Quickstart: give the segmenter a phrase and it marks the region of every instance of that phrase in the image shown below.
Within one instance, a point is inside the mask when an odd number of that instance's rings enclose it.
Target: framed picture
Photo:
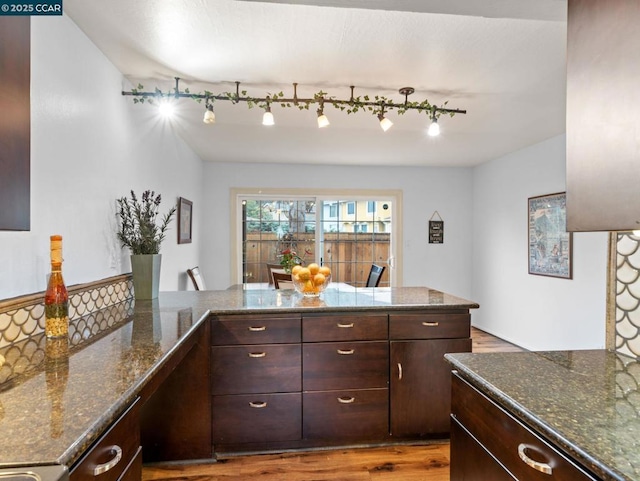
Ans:
[[[572,278],[572,234],[566,231],[566,192],[528,198],[528,238],[529,274],[549,276],[570,279]]]
[[[178,203],[178,244],[192,243],[192,202],[184,198],[180,197]]]

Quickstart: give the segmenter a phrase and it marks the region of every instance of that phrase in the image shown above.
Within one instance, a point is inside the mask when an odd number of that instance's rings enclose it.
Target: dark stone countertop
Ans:
[[[41,334],[0,349],[5,361],[0,367],[0,467],[56,463],[71,466],[87,448],[137,395],[209,314],[354,311],[368,310],[467,309],[478,308],[477,304],[442,292],[426,288],[355,288],[341,284],[331,285],[318,299],[307,299],[291,291],[268,289],[232,289],[221,291],[164,292],[154,301],[130,301],[91,314],[73,322],[80,324],[69,331],[75,333],[62,343],[49,341]],[[98,324],[108,325],[102,332],[95,328]]]
[[[640,361],[605,349],[579,351],[527,352],[508,353],[446,354],[446,358],[458,373],[516,417],[564,450],[597,475],[606,480],[640,480]]]

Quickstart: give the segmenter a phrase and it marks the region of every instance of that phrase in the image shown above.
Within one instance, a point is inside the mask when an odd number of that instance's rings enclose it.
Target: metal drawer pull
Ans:
[[[247,328],[249,329],[248,330],[252,332],[257,332],[266,331],[266,326],[259,326],[255,327],[251,326]]]
[[[402,365],[401,363],[397,363],[398,369],[398,379],[401,380],[402,380],[403,374]]]
[[[338,397],[338,402],[344,404],[349,404],[354,402],[356,398],[352,397]]]
[[[552,475],[552,467],[548,464],[535,461],[527,456],[526,452],[527,446],[521,442],[518,447],[518,454],[521,460],[530,467],[538,471],[548,475]]]
[[[338,354],[343,355],[351,355],[355,353],[354,349],[344,350],[338,349],[337,352]]]
[[[437,327],[439,324],[439,322],[435,322],[423,321],[422,324],[423,326],[432,327]]]
[[[250,358],[261,358],[266,356],[266,352],[251,352],[248,354]]]
[[[100,464],[95,467],[93,473],[95,477],[106,472],[110,470],[116,466],[122,457],[122,448],[117,445],[112,445],[109,451],[114,454],[114,457],[109,461],[103,464]]]
[[[337,323],[337,327],[342,328],[353,328],[354,326],[354,322],[346,324],[341,323]]]
[[[255,408],[264,408],[267,406],[267,402],[249,402],[250,407]]]

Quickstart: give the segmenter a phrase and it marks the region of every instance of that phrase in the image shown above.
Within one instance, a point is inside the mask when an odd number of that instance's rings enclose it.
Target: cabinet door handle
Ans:
[[[337,323],[337,327],[342,328],[352,328],[354,327],[354,323],[352,322],[347,324],[341,323]]]
[[[255,408],[264,408],[267,406],[267,402],[249,402],[250,407]]]
[[[338,354],[343,355],[350,355],[354,354],[355,350],[353,349],[344,350],[338,349],[337,352]]]
[[[250,352],[248,354],[250,358],[261,358],[266,356],[266,352]]]
[[[349,404],[354,402],[356,398],[352,397],[338,397],[338,402],[344,404]]]
[[[538,462],[534,460],[527,456],[526,452],[527,446],[521,442],[518,447],[518,454],[521,460],[530,467],[538,471],[548,475],[552,475],[552,468],[549,464],[545,463]]]
[[[440,323],[436,321],[436,322],[423,321],[422,324],[423,326],[432,327],[437,327],[439,324]]]
[[[93,473],[95,477],[106,472],[114,468],[122,458],[122,448],[117,445],[112,445],[109,451],[113,454],[113,458],[104,464],[100,464],[95,467]]]
[[[402,380],[403,374],[402,365],[401,363],[397,363],[398,371],[398,380]]]
[[[249,329],[248,330],[252,332],[257,332],[266,331],[266,326],[251,326],[247,328]]]

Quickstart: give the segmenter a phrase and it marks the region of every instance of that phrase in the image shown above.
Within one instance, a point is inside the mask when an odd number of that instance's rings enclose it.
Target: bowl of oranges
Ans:
[[[311,263],[306,266],[297,265],[292,268],[291,274],[295,290],[306,297],[318,297],[326,288],[330,282],[331,278],[331,272],[329,268],[325,266],[320,266],[316,263]]]

